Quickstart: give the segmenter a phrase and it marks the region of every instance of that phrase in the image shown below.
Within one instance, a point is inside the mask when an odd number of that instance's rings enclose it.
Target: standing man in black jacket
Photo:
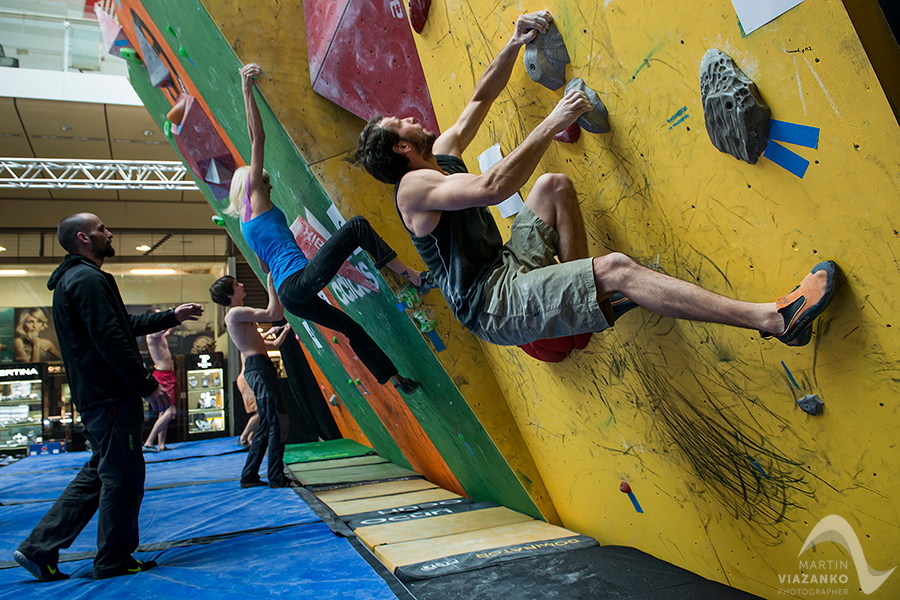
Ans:
[[[112,235],[96,215],[83,213],[63,218],[58,227],[58,241],[69,253],[47,282],[53,292],[53,317],[73,398],[93,454],[46,515],[14,553],[14,559],[40,581],[51,581],[69,578],[58,570],[59,549],[68,548],[99,508],[98,550],[93,569],[94,580],[140,572],[157,565],[151,561],[141,563],[130,555],[139,545],[138,516],[143,493],[145,469],[141,446],[144,397],[157,412],[169,406],[169,396],[145,370],[135,338],[176,326],[185,320],[195,320],[203,313],[200,304],[188,303],[163,312],[134,316],[127,313],[113,276],[100,269],[105,259],[113,256]]]

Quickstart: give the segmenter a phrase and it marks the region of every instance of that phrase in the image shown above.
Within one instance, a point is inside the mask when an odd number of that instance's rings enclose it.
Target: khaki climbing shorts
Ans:
[[[510,241],[505,244],[500,264],[491,274],[485,283],[485,300],[477,328],[472,333],[488,342],[500,345],[522,345],[537,340],[605,330],[614,321],[608,300],[598,304],[591,257],[563,263],[556,263],[559,240],[558,233],[533,212],[528,206],[524,206],[512,224]]]

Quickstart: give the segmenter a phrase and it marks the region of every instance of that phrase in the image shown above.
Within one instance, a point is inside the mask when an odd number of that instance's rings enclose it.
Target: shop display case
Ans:
[[[226,418],[224,359],[222,353],[211,353],[185,356],[185,372],[187,387],[188,439],[199,439],[226,435],[227,425]]]
[[[3,365],[0,369],[0,453],[7,454],[27,453],[29,444],[43,442],[43,425],[42,420],[45,389],[44,382],[47,364],[42,363]]]

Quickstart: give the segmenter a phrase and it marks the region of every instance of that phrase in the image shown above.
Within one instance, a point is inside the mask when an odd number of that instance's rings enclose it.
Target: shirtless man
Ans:
[[[278,414],[285,411],[277,380],[277,373],[267,353],[267,344],[257,330],[258,322],[273,322],[283,318],[284,309],[277,296],[272,275],[267,276],[268,307],[264,310],[243,306],[245,294],[244,285],[230,276],[222,277],[210,287],[212,301],[229,308],[225,318],[226,328],[233,342],[242,355],[244,377],[256,397],[259,424],[249,450],[247,459],[241,475],[240,484],[242,488],[265,485],[258,473],[263,457],[268,449],[268,484],[271,488],[294,487],[298,484],[285,476],[283,462],[284,446]],[[287,332],[286,328],[280,333],[282,342]]]
[[[174,327],[145,336],[147,347],[155,369],[152,374],[169,396],[169,404],[164,411],[160,413],[147,439],[143,445],[144,449],[153,450],[153,442],[155,438],[157,442],[156,450],[163,451],[168,449],[165,444],[168,423],[176,417],[176,385],[177,381],[172,357],[168,347],[167,338],[173,333]],[[159,308],[154,312],[160,312]]]
[[[545,11],[520,16],[510,39],[484,72],[456,123],[438,137],[413,118],[373,116],[360,134],[356,157],[377,180],[395,185],[395,207],[412,241],[458,319],[479,338],[500,345],[524,345],[538,340],[605,330],[615,321],[608,299],[617,291],[643,308],[667,317],[711,322],[759,330],[764,337],[772,336],[793,347],[809,343],[814,319],[827,307],[834,293],[836,265],[830,261],[818,263],[795,290],[773,302],[752,303],[724,297],[697,286],[644,267],[620,252],[591,257],[575,187],[565,174],[545,174],[538,178],[511,228],[510,239],[505,245],[487,206],[499,204],[526,184],[555,136],[592,108],[585,94],[576,90],[566,95],[518,147],[482,175],[469,174],[460,156],[473,140],[491,105],[507,85],[521,47],[547,29],[552,17]]]

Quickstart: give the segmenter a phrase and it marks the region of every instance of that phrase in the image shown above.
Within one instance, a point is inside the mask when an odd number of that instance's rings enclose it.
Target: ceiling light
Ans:
[[[151,247],[145,244],[143,245],[137,246],[136,249],[138,251],[145,252],[151,250]]]
[[[73,127],[65,125],[61,127],[62,132],[63,131],[71,131]]]
[[[155,133],[151,130],[144,130],[143,133],[144,136],[153,136],[154,134]]]
[[[134,269],[130,269],[130,273],[136,275],[171,275],[176,274],[176,270],[169,268],[138,268]]]
[[[25,275],[29,272],[24,269],[0,269],[0,276],[18,276]]]
[[[0,246],[0,252],[3,252],[7,250],[5,247]]]

